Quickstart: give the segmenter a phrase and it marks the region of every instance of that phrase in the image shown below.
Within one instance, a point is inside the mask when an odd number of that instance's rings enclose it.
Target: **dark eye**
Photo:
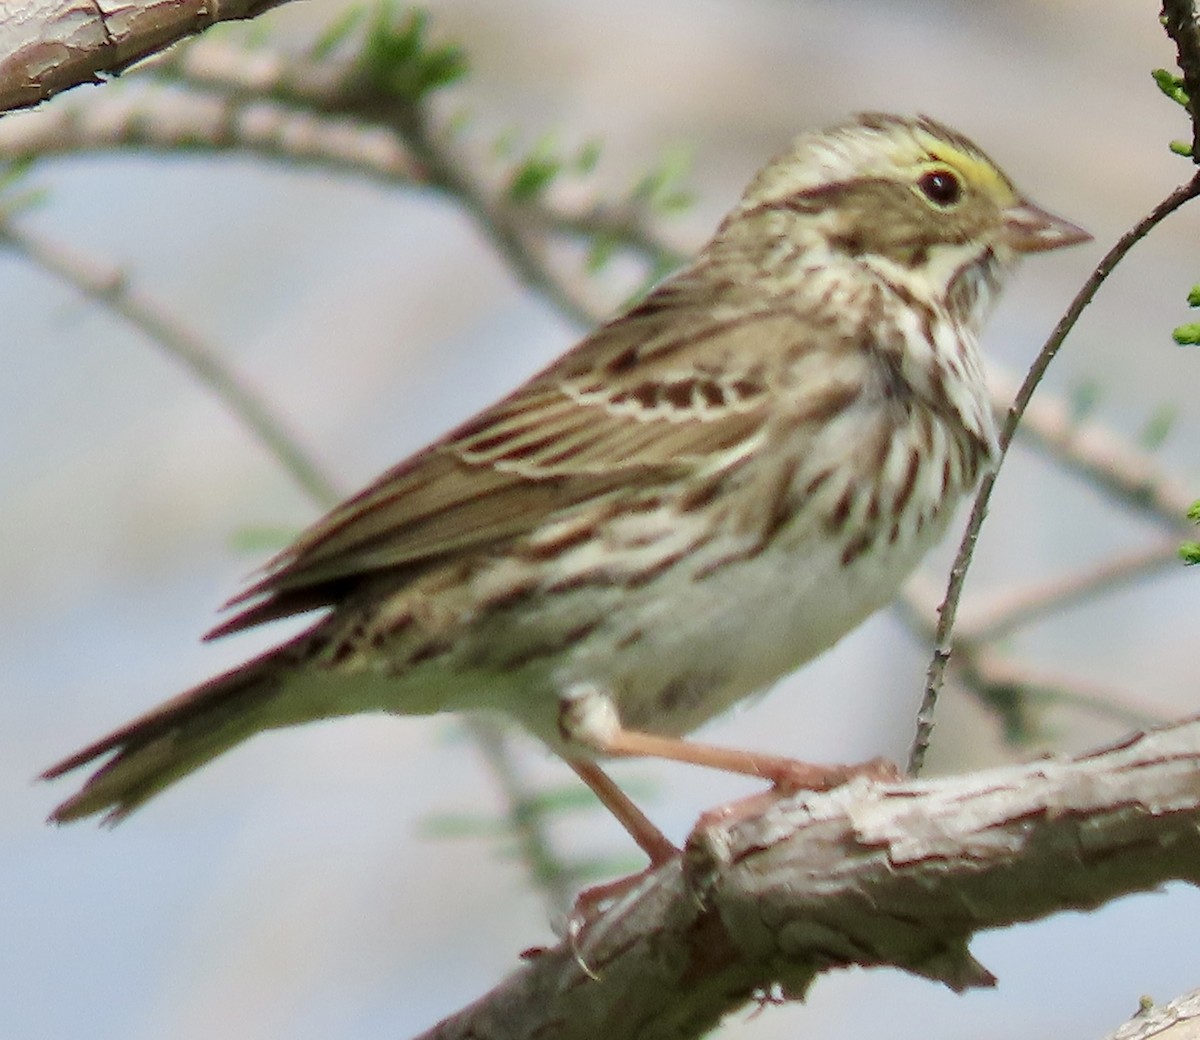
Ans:
[[[962,186],[959,177],[949,169],[939,168],[924,173],[919,179],[917,184],[922,193],[932,202],[939,207],[949,207],[958,202],[962,193]]]

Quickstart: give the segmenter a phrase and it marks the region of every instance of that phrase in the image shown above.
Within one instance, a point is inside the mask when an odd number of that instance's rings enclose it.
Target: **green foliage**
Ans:
[[[426,11],[414,10],[404,13],[394,0],[383,0],[375,9],[368,24],[363,47],[358,59],[359,70],[373,87],[383,93],[411,102],[418,101],[428,94],[454,82],[466,74],[468,67],[465,52],[455,44],[431,45],[426,34],[428,18]],[[348,27],[335,27],[333,36],[336,43],[338,32],[349,32]]]
[[[655,166],[638,181],[632,192],[632,201],[660,214],[678,212],[691,206],[694,200],[690,191],[684,187],[684,182],[691,170],[691,155],[683,149],[675,149],[665,153]]]
[[[366,8],[362,6],[355,6],[349,8],[320,34],[310,49],[310,56],[318,61],[329,58],[353,33],[364,20],[367,14]]]
[[[1171,405],[1163,405],[1156,410],[1147,421],[1140,434],[1139,439],[1141,446],[1148,451],[1152,451],[1160,447],[1166,440],[1173,428],[1177,417],[1177,409]]]
[[[1072,425],[1078,425],[1094,412],[1102,396],[1102,390],[1100,382],[1095,379],[1087,379],[1081,381],[1071,388],[1068,399],[1070,418]]]
[[[510,178],[507,193],[511,202],[519,203],[534,202],[559,175],[565,172],[586,176],[594,171],[602,151],[602,145],[594,140],[587,141],[575,154],[561,154],[553,137],[548,135],[540,139],[518,162]],[[512,156],[516,150],[515,133],[510,131],[496,140],[495,149],[499,155]]]
[[[26,186],[26,179],[34,163],[34,157],[30,156],[0,163],[0,221],[6,220],[16,214],[39,205],[46,197],[46,189]]]
[[[589,274],[599,273],[613,257],[620,243],[616,235],[601,232],[592,236],[585,260],[585,268]]]
[[[295,528],[283,526],[242,526],[234,531],[230,540],[231,547],[237,554],[259,556],[278,553],[293,541],[300,532]]]
[[[1173,338],[1178,345],[1200,345],[1200,322],[1190,322],[1176,327],[1172,333]],[[1189,291],[1187,298],[1188,305],[1192,308],[1200,308],[1200,284],[1193,286]]]
[[[1182,107],[1186,108],[1190,99],[1185,86],[1183,76],[1175,74],[1165,69],[1160,68],[1152,71],[1152,76],[1156,84],[1164,95]]]
[[[1200,563],[1200,542],[1190,541],[1182,544],[1179,549],[1179,554],[1184,563],[1190,565]],[[1194,523],[1200,524],[1200,500],[1196,500],[1187,511],[1187,517]]]
[[[1186,110],[1189,103],[1189,96],[1182,76],[1160,68],[1152,71],[1152,75],[1156,84],[1165,96]],[[1169,147],[1172,152],[1183,157],[1192,158],[1192,147],[1189,143],[1178,140],[1174,140],[1169,143]]]
[[[575,171],[582,175],[586,175],[594,172],[602,153],[602,143],[595,138],[584,143],[575,159]]]
[[[563,169],[563,160],[553,153],[553,145],[549,139],[543,138],[528,154],[521,159],[510,178],[507,193],[510,200],[516,203],[524,203],[534,201],[544,192]]]
[[[695,200],[691,192],[684,184],[691,171],[691,154],[683,149],[674,149],[665,153],[652,168],[636,180],[627,197],[627,203],[635,219],[644,211],[652,216],[667,216],[675,214],[691,206]],[[624,241],[619,231],[615,229],[609,231],[598,231],[591,238],[585,266],[589,273],[596,273],[606,265]],[[666,274],[678,265],[679,259],[667,251],[656,249],[650,255],[651,266],[641,286],[632,296],[630,302],[639,298]]]

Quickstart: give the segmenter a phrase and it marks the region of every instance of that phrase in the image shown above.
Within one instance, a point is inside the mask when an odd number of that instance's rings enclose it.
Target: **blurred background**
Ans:
[[[518,950],[553,941],[552,922],[506,844],[483,833],[448,839],[434,824],[444,816],[498,817],[503,805],[479,756],[454,719],[358,718],[265,736],[223,758],[109,832],[88,822],[56,831],[42,820],[75,783],[33,784],[44,767],[154,704],[280,637],[265,630],[203,647],[197,639],[263,554],[238,547],[247,528],[299,529],[316,510],[212,396],[135,331],[27,264],[0,252],[0,490],[5,526],[0,573],[0,1034],[6,1037],[317,1039],[408,1036],[474,999],[516,966]],[[1034,199],[1093,231],[1095,244],[1033,260],[1004,299],[985,340],[991,357],[1020,371],[1106,247],[1190,172],[1166,143],[1187,133],[1182,112],[1158,94],[1149,70],[1174,63],[1153,3],[754,0],[450,1],[430,3],[432,35],[464,46],[473,71],[447,98],[475,135],[604,142],[597,181],[619,195],[663,154],[690,153],[695,206],[663,231],[688,250],[700,244],[755,169],[799,131],[868,108],[933,114],[976,139]],[[48,160],[34,174],[48,196],[22,223],[120,266],[134,283],[211,341],[348,492],[506,390],[571,344],[580,330],[521,286],[464,213],[439,197],[233,157],[115,155]],[[1197,893],[1179,886],[1103,909],[982,936],[972,949],[1001,980],[995,990],[962,996],[892,971],[850,972],[820,978],[807,1003],[736,1016],[725,1029],[758,1040],[797,1035],[850,1039],[885,1028],[891,1038],[1102,1035],[1132,1014],[1142,993],[1165,1000],[1196,984]],[[1200,268],[1194,207],[1141,244],[1080,324],[1046,382],[1052,393],[1096,398],[1095,416],[1131,439],[1165,408],[1177,416],[1158,457],[1200,494],[1196,392],[1200,357],[1170,342]],[[927,656],[894,617],[883,615],[763,699],[707,727],[705,739],[832,762],[906,755]],[[1085,675],[1165,718],[1196,710],[1199,575],[1179,568],[1012,637],[1027,659]],[[1060,574],[1151,541],[1154,528],[1024,450],[1016,452],[998,487],[967,593],[977,603],[1024,580]],[[626,763],[614,770],[668,834],[681,841],[700,810],[753,789],[735,778],[657,763]],[[930,765],[938,772],[974,768],[1009,758],[996,722],[961,690],[944,697]],[[629,841],[598,809],[564,816],[552,837],[569,856],[634,856]],[[1070,751],[1119,734],[1120,726],[1058,709],[1043,716],[1043,746]],[[281,42],[309,43],[342,5],[288,5],[261,21]],[[566,769],[526,742],[519,766],[530,783],[570,785]],[[941,581],[952,545],[928,560],[930,580]]]

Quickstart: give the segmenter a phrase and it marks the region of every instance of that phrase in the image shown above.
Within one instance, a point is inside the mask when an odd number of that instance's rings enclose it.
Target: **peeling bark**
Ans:
[[[886,784],[861,779],[829,792],[772,799],[762,812],[707,816],[692,835],[682,856],[636,883],[621,899],[556,947],[526,955],[528,962],[485,997],[423,1034],[422,1040],[536,1038],[543,1040],[695,1037],[713,1027],[722,1016],[756,1000],[802,997],[819,973],[839,967],[889,965],[944,983],[956,991],[994,984],[994,977],[970,955],[967,943],[977,931],[1095,906],[1176,879],[1200,882],[1200,720],[1189,720],[1073,759],[1049,759],[957,777]]]
[[[72,0],[23,0],[0,5],[0,112],[32,106],[64,90],[82,83],[100,83],[103,77],[117,75],[132,64],[218,22],[253,18],[286,0]]]

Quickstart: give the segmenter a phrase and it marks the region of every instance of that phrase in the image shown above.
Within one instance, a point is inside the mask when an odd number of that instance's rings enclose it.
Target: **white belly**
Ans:
[[[514,717],[550,745],[563,749],[558,727],[560,697],[581,684],[603,690],[612,698],[627,729],[681,736],[814,658],[894,597],[903,581],[942,532],[954,505],[976,475],[938,462],[951,440],[940,427],[922,441],[903,432],[882,441],[860,417],[853,417],[865,445],[860,458],[834,465],[839,431],[809,447],[791,485],[800,497],[787,519],[765,536],[758,518],[768,515],[753,476],[739,489],[742,497],[720,518],[664,500],[658,508],[611,515],[595,537],[573,541],[549,562],[504,555],[480,569],[462,591],[463,611],[449,631],[452,650],[423,665],[394,672],[382,708],[403,712],[492,709]],[[910,466],[916,442],[928,449],[921,467]],[[513,598],[504,591],[525,588],[536,574],[536,590]],[[817,488],[812,476],[826,471],[828,475]]]
[[[895,547],[883,557],[863,557],[843,567],[840,546],[821,539],[789,549],[769,549],[756,558],[732,563],[697,582],[680,575],[677,589],[654,589],[626,596],[612,607],[627,644],[615,655],[607,638],[582,642],[556,676],[559,683],[592,681],[612,691],[625,726],[670,735],[684,735],[752,693],[762,690],[819,654],[895,597],[900,585],[941,531],[937,524],[920,539]]]

